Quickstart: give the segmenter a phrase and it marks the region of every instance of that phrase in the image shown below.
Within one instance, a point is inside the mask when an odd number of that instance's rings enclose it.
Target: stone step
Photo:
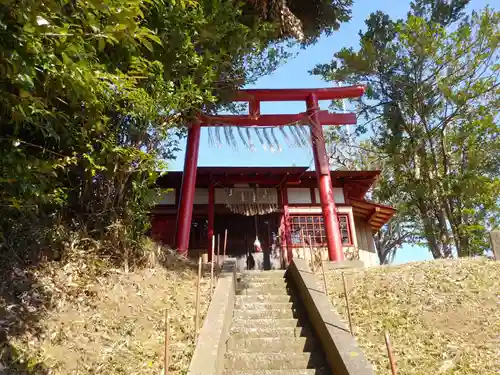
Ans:
[[[298,369],[276,370],[225,370],[224,375],[331,375],[331,371],[325,367],[324,368],[312,369]]]
[[[243,278],[237,282],[239,283],[237,284],[246,285],[269,285],[282,286],[286,286],[288,283],[284,280],[286,279],[268,278]]]
[[[253,328],[290,327],[295,327],[299,326],[299,320],[292,318],[290,319],[253,319],[249,320],[245,319],[233,319],[233,327],[237,328],[242,327]]]
[[[245,311],[258,310],[282,310],[295,308],[293,302],[248,302],[238,301],[235,305],[236,311],[245,310]]]
[[[238,295],[286,295],[288,290],[284,287],[275,286],[271,285],[265,285],[258,287],[238,288]]]
[[[250,280],[242,279],[238,284],[239,287],[254,287],[252,288],[258,287],[271,286],[276,287],[280,287],[286,289],[287,284],[285,280],[279,279],[273,280],[275,279],[263,280]]]
[[[236,339],[230,336],[227,345],[228,350],[231,350],[245,352],[279,352],[283,351],[304,352],[310,352],[315,350],[319,347],[315,339],[307,337],[287,337],[283,338],[277,337],[250,338],[246,339]]]
[[[285,274],[285,270],[271,270],[267,271],[246,271],[240,274],[245,277],[265,277],[269,278],[276,277],[281,277],[283,278]]]
[[[241,281],[254,282],[278,282],[285,281],[285,278],[281,275],[274,275],[270,276],[266,275],[256,275],[242,274],[241,276],[237,277],[237,280],[241,282]]]
[[[243,303],[254,303],[285,302],[292,302],[291,296],[285,294],[275,295],[266,295],[244,294],[236,295],[236,307],[239,307]]]
[[[250,309],[252,310],[244,309],[239,309],[235,310],[233,318],[236,320],[251,319],[285,319],[298,318],[299,314],[295,310],[288,306],[287,308],[275,309],[269,309],[271,308],[263,309]]]
[[[254,353],[234,352],[231,351],[226,354],[225,368],[238,370],[249,369],[257,370],[262,369],[272,370],[287,369],[301,369],[314,368],[318,366],[324,366],[325,362],[323,355],[316,352],[289,353],[285,352],[279,353],[255,352]]]
[[[260,327],[244,327],[246,326],[237,327],[233,326],[230,331],[230,336],[236,340],[240,339],[261,338],[273,338],[277,337],[285,339],[296,337],[312,337],[310,329],[306,327]]]
[[[241,282],[245,282],[266,283],[274,283],[278,284],[285,283],[288,281],[283,277],[269,277],[263,276],[265,277],[248,276],[244,275],[238,278],[237,277],[237,281]]]

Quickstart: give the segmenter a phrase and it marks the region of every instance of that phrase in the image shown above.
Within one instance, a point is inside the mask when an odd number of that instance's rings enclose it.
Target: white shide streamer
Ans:
[[[296,125],[281,126],[277,127],[283,140],[279,139],[275,131],[275,127],[245,127],[244,131],[242,127],[228,126],[220,126],[208,127],[208,139],[209,147],[215,147],[220,148],[223,143],[232,148],[238,149],[240,145],[253,152],[257,149],[252,139],[252,135],[258,139],[264,150],[273,152],[277,151],[281,152],[284,148],[280,141],[284,142],[288,148],[306,148],[311,146],[311,134],[308,125]],[[224,134],[222,137],[222,131]]]

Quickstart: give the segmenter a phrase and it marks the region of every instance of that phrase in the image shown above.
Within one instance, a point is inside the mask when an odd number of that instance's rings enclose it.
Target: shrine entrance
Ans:
[[[178,204],[175,245],[179,253],[187,256],[193,214],[201,127],[209,127],[209,142],[221,144],[221,129],[223,129],[226,142],[231,145],[236,145],[235,128],[242,143],[251,150],[256,149],[249,132],[253,131],[264,148],[273,151],[282,149],[273,130],[279,129],[287,143],[312,148],[321,208],[329,259],[333,261],[342,261],[344,257],[338,219],[322,126],[356,124],[356,117],[355,113],[332,113],[320,109],[318,100],[336,100],[359,97],[364,93],[364,86],[347,86],[334,88],[308,89],[240,90],[232,101],[248,103],[249,115],[217,115],[213,116],[201,114],[194,120],[188,130],[186,153]],[[261,212],[262,208],[253,199],[255,204],[248,204],[248,200],[244,201],[246,207],[239,213],[239,204],[234,203],[231,212],[250,217],[255,216],[253,229],[258,239],[270,244],[269,236],[273,233],[276,226],[274,221],[267,220],[267,224],[261,225],[259,216],[270,215],[276,211]],[[284,114],[260,115],[260,103],[267,101],[305,101],[307,112],[293,115]],[[208,236],[208,253],[211,254],[210,247],[217,222],[224,219],[216,219],[214,209],[215,202],[214,183],[209,181],[208,212],[207,232]],[[291,243],[286,202],[281,201],[283,212],[280,227],[285,226],[284,244],[287,248],[287,254],[291,254]],[[238,251],[248,250],[248,234],[245,229],[245,235],[238,238],[234,237],[233,241],[247,241]],[[244,228],[251,228],[245,224],[250,219],[241,219]],[[286,261],[292,261],[290,255]]]
[[[238,214],[216,215],[214,228],[216,233],[224,233],[227,229],[227,243],[226,254],[228,258],[236,258],[239,270],[245,270],[249,268],[248,261],[248,257],[253,257],[255,263],[253,269],[260,270],[281,269],[284,265],[283,249],[279,237],[280,217],[280,213],[271,213],[273,214],[250,216],[246,216]],[[262,251],[260,254],[255,252],[254,243],[258,237]]]

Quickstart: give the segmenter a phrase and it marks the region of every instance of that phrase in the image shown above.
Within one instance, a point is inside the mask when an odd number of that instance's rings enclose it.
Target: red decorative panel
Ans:
[[[175,239],[176,219],[176,215],[153,215],[152,220],[151,236],[154,240],[166,245],[173,246]]]

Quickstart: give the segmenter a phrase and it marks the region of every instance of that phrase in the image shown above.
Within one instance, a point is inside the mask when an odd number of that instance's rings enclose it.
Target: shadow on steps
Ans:
[[[264,374],[275,375],[322,375],[331,374],[321,347],[310,328],[304,309],[294,297],[293,291],[283,277],[285,272],[250,272],[241,274],[238,278],[236,299],[229,339],[227,343],[225,366],[225,374],[241,375],[245,374],[250,375]]]

